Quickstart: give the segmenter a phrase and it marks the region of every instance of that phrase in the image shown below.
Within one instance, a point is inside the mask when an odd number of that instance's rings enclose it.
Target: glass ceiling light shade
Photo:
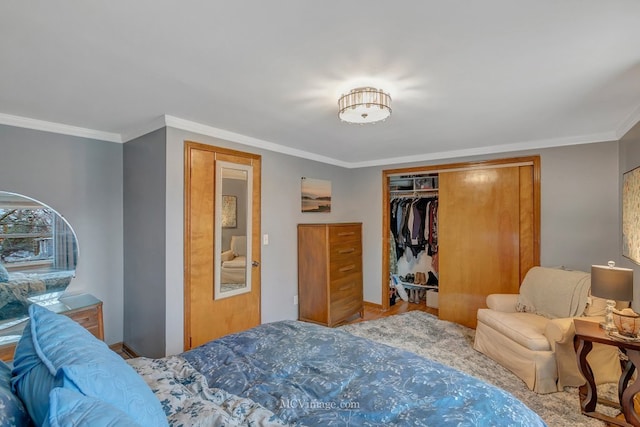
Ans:
[[[362,87],[351,90],[348,94],[343,95],[338,99],[339,113],[339,118],[343,121],[350,123],[364,124],[367,123],[374,123],[385,120],[391,115],[391,98],[389,94],[380,89],[376,89],[371,87]]]

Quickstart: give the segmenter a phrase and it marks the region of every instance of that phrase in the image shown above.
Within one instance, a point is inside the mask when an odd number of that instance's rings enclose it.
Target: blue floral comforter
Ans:
[[[456,370],[406,351],[387,346],[337,330],[297,321],[283,321],[263,325],[240,333],[229,335],[182,354],[177,358],[188,361],[186,365],[204,376],[208,384],[199,387],[215,397],[231,416],[244,416],[241,422],[249,425],[268,424],[283,424],[317,426],[364,426],[387,425],[444,426],[545,426],[544,422],[520,401],[503,390]],[[194,383],[193,375],[185,382]],[[175,385],[176,379],[167,382]],[[199,413],[192,410],[194,418]]]

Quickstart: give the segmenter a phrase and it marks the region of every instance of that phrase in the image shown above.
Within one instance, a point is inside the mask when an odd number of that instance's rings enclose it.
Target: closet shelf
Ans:
[[[432,193],[438,192],[438,174],[421,174],[417,175],[394,176],[389,179],[389,190],[392,195],[405,195]]]
[[[424,194],[437,193],[439,189],[435,188],[429,188],[431,189],[426,189],[404,190],[390,190],[390,194],[393,195],[401,195],[405,196]]]

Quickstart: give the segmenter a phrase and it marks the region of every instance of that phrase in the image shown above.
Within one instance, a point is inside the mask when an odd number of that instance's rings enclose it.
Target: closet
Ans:
[[[433,266],[439,280],[438,305],[440,318],[475,328],[477,308],[485,307],[486,296],[492,293],[517,293],[521,282],[528,269],[539,263],[540,207],[540,161],[538,156],[389,170],[383,171],[383,308],[389,307],[388,292],[394,268],[401,272],[404,262],[422,271],[434,257],[438,262]],[[405,246],[402,257],[398,257],[398,246],[392,230],[393,206],[398,204],[399,199],[436,199],[437,211],[435,218],[435,245],[426,243],[422,251],[422,242],[413,238],[420,235],[419,228],[414,218],[411,239],[408,244],[404,235]],[[413,265],[409,262],[415,253],[416,261]],[[430,238],[423,233],[422,239]]]
[[[437,308],[438,263],[437,265],[438,239],[437,215],[438,211],[438,178],[436,174],[408,174],[389,177],[389,185],[391,198],[390,203],[390,268],[394,284],[399,284],[406,292],[402,299],[407,299],[411,302],[418,303],[424,298],[428,306]]]

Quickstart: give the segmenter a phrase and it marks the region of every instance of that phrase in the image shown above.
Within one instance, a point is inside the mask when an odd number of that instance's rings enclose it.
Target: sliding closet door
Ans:
[[[475,329],[478,308],[485,307],[486,296],[492,293],[518,293],[521,278],[535,262],[534,248],[533,187],[533,166],[510,166],[441,172],[439,176],[439,249],[440,269],[439,318],[453,321]]]

